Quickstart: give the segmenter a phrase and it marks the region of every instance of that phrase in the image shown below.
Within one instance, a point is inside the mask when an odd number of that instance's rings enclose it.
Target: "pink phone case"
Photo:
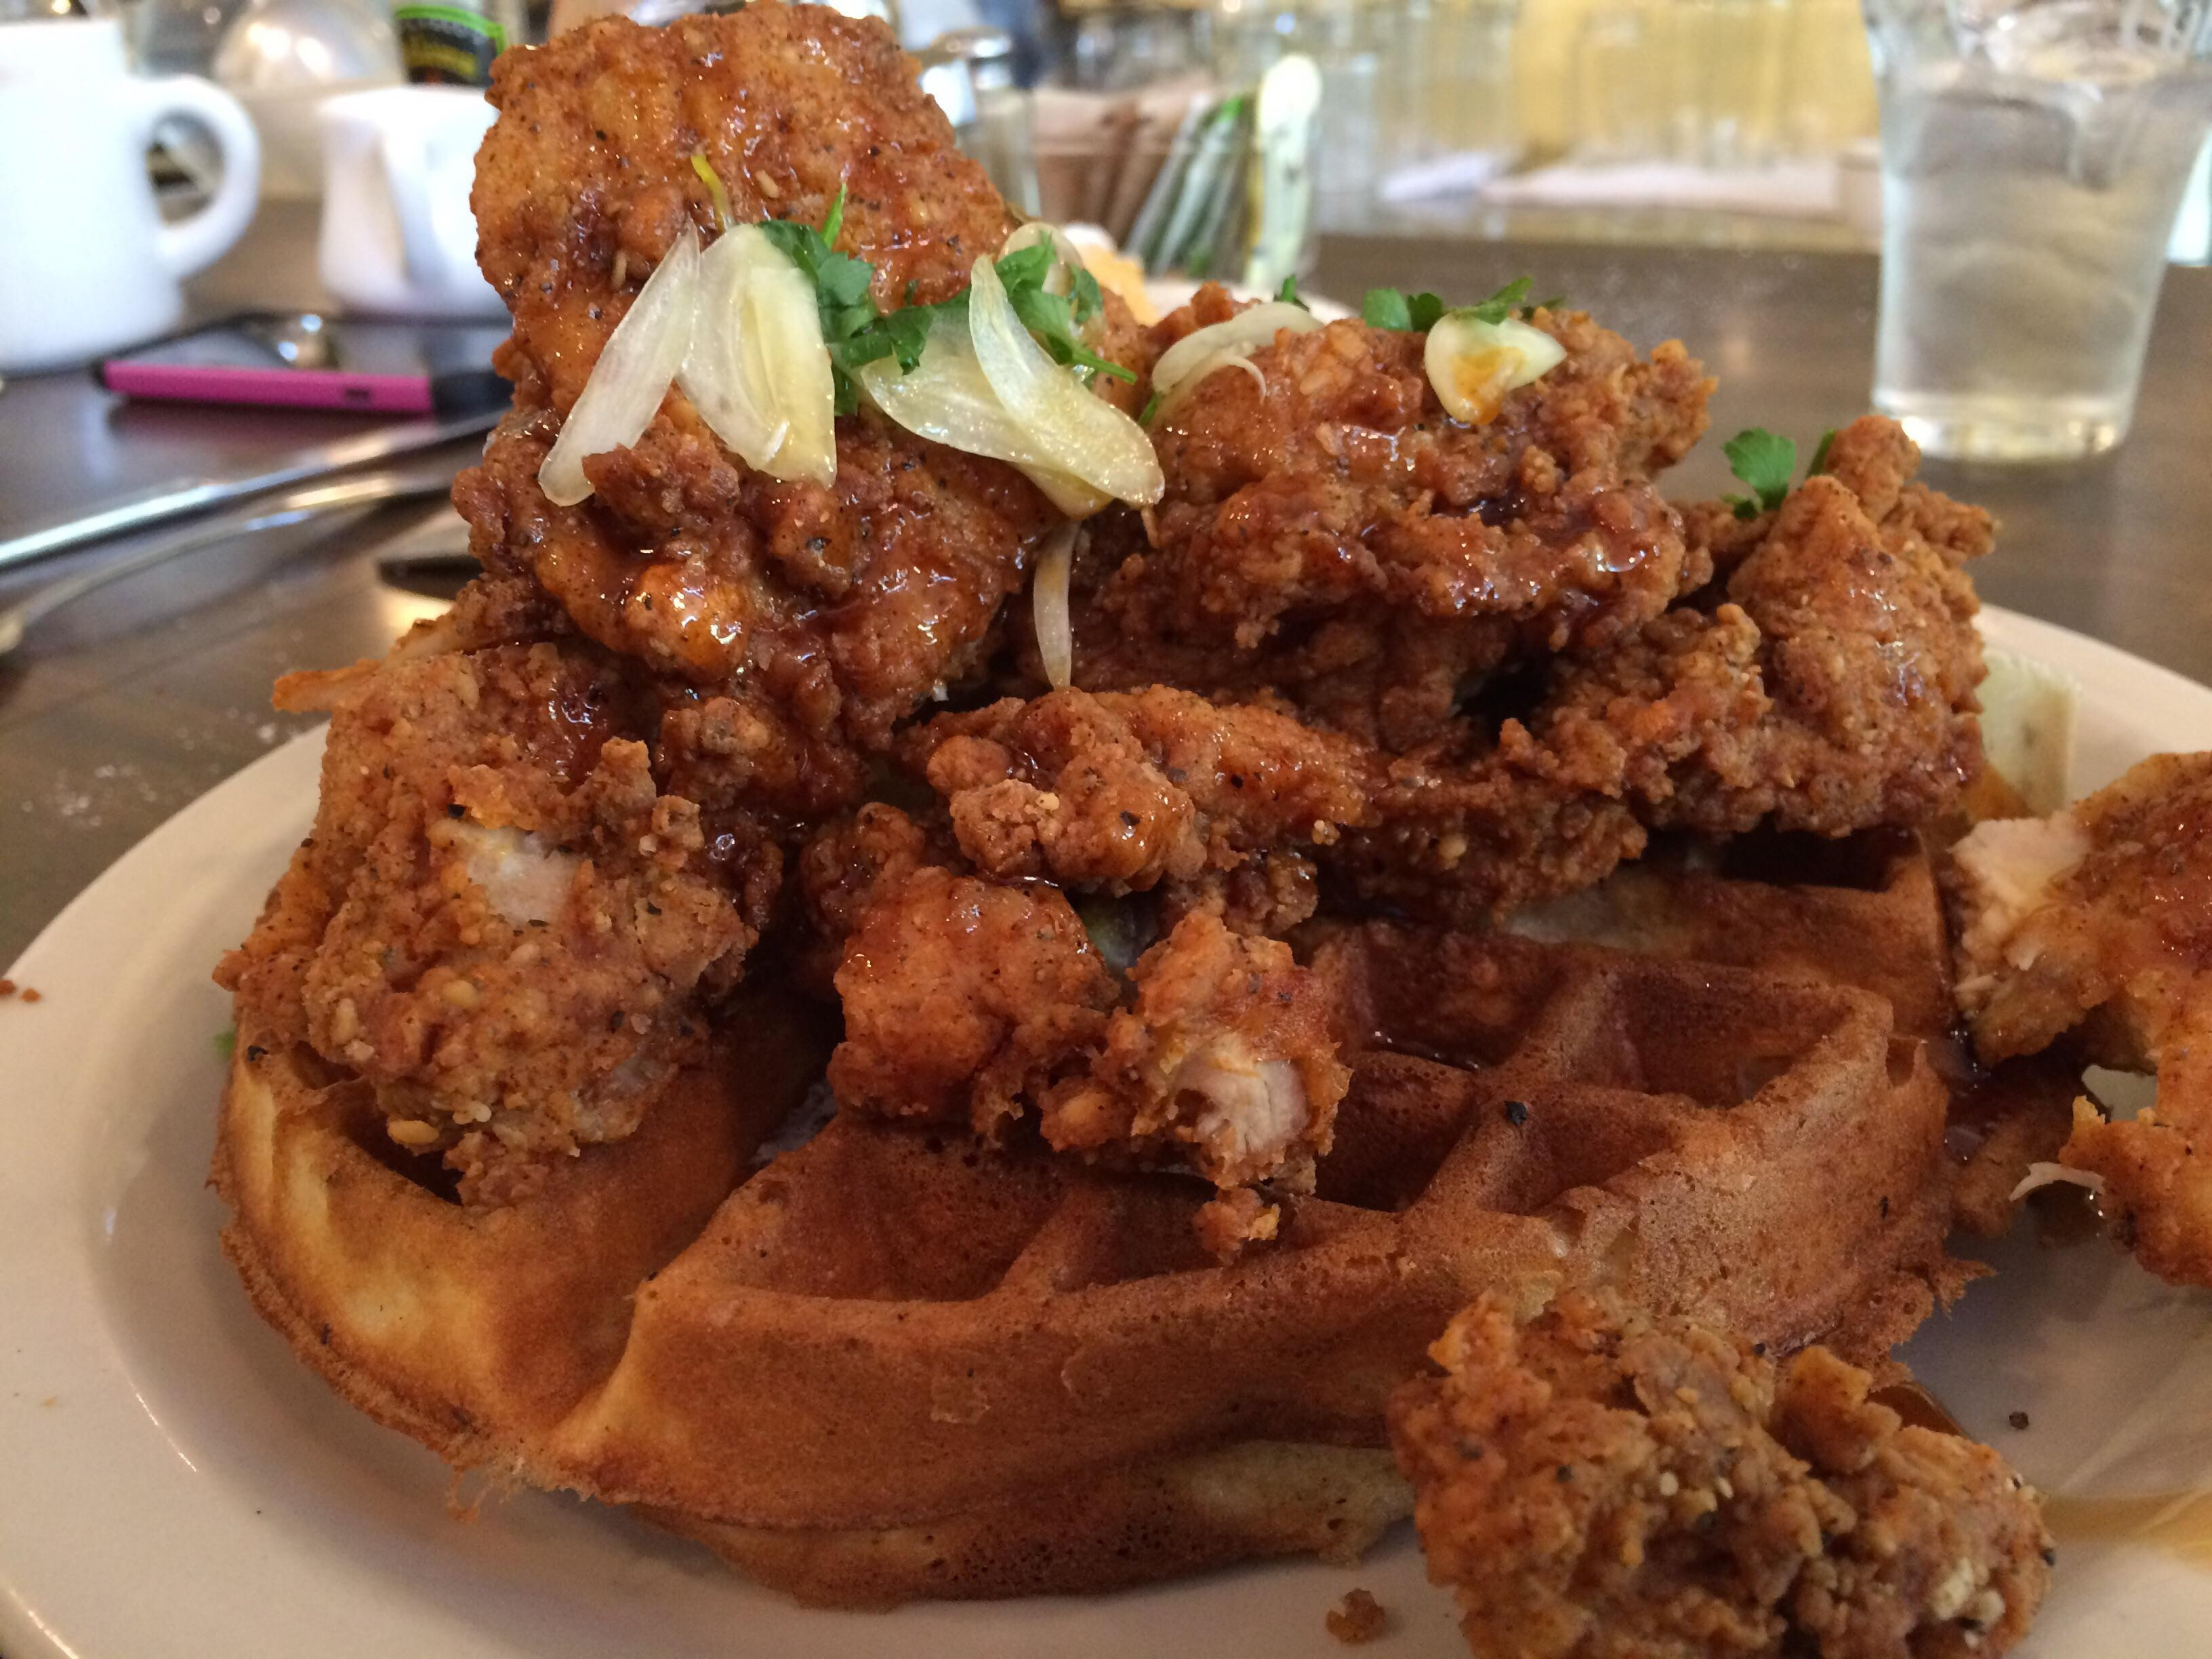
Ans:
[[[382,375],[328,370],[273,369],[155,364],[114,359],[101,364],[101,382],[114,392],[134,398],[175,401],[339,409],[376,413],[425,414],[434,411],[431,383],[426,375]]]

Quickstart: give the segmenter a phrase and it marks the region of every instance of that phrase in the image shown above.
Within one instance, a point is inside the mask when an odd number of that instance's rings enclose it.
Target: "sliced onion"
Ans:
[[[1271,343],[1280,331],[1309,332],[1323,327],[1322,321],[1301,307],[1283,300],[1254,306],[1222,322],[1197,329],[1166,349],[1157,362],[1152,370],[1152,388],[1165,400],[1184,380],[1199,378],[1221,364],[1210,361],[1224,353],[1242,358]]]
[[[2027,1173],[2009,1193],[2009,1200],[2016,1202],[2031,1193],[2050,1185],[2065,1183],[2081,1187],[2094,1196],[2101,1194],[2105,1183],[2104,1176],[2094,1172],[2079,1170],[2054,1162],[2032,1162],[2027,1168]]]
[[[665,258],[647,279],[630,308],[611,335],[539,471],[539,484],[549,500],[560,506],[576,505],[594,492],[581,466],[586,458],[635,444],[653,417],[685,357],[691,338],[701,259],[697,232],[688,224]]]
[[[968,329],[956,319],[940,316],[934,321],[920,364],[904,374],[894,359],[882,359],[860,368],[857,377],[872,402],[895,422],[920,436],[967,453],[1007,461],[1028,476],[1064,514],[1080,519],[1101,510],[1111,498],[1061,469],[1007,411],[984,375]]]
[[[1164,493],[1164,479],[1149,437],[1134,420],[1091,392],[1076,374],[1056,364],[1019,322],[990,258],[983,255],[973,264],[968,314],[975,354],[993,392],[1050,465],[1109,495],[1139,506],[1155,503]]]
[[[1041,658],[1048,680],[1056,690],[1072,684],[1073,645],[1069,591],[1073,557],[1081,526],[1072,522],[1054,532],[1045,543],[1032,577],[1033,623]]]
[[[1430,382],[1448,413],[1469,424],[1482,425],[1495,418],[1506,393],[1540,379],[1565,359],[1565,348],[1548,333],[1516,319],[1491,322],[1455,311],[1442,317],[1430,331],[1425,351],[1425,367]]]
[[[1261,396],[1265,397],[1268,388],[1265,373],[1251,361],[1249,354],[1259,348],[1246,345],[1228,348],[1217,351],[1192,368],[1168,390],[1158,392],[1158,401],[1151,411],[1150,426],[1155,426],[1181,406],[1216,369],[1234,368],[1248,374],[1255,382]]]
[[[812,284],[757,224],[727,230],[700,261],[696,325],[677,381],[718,437],[750,466],[781,479],[806,479],[827,486],[836,479],[835,386]]]

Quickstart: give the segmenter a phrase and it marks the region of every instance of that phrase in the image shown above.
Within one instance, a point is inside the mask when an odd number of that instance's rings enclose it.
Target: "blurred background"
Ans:
[[[1270,68],[1293,56],[1310,59],[1321,88],[1310,134],[1311,230],[1850,248],[1879,241],[1878,107],[1858,0],[843,0],[839,9],[885,18],[931,69],[931,87],[1011,198],[1050,219],[1097,222],[1125,241],[1162,170],[1205,148],[1207,114],[1243,94],[1237,145],[1217,142],[1216,173],[1252,144],[1253,95]],[[121,0],[126,36],[142,72],[207,74],[244,100],[263,132],[265,194],[307,198],[318,188],[313,103],[336,92],[403,78],[392,9],[373,0]],[[659,22],[690,7],[679,1],[484,0],[514,39],[536,40],[609,9]],[[2201,178],[2176,243],[2179,258],[2203,260],[2210,188]],[[177,131],[172,164],[181,188],[200,170],[189,131]]]

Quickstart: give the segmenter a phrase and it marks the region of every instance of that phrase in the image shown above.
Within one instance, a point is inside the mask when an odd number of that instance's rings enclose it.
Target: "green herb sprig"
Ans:
[[[1427,292],[1408,295],[1400,289],[1385,288],[1369,290],[1362,304],[1362,319],[1374,327],[1426,333],[1448,313],[1495,325],[1517,312],[1525,319],[1540,307],[1555,307],[1565,301],[1555,298],[1532,304],[1527,301],[1534,283],[1526,276],[1514,280],[1485,300],[1468,307],[1449,307],[1436,295]]]
[[[914,372],[921,360],[933,323],[939,315],[965,316],[968,290],[931,306],[902,305],[887,313],[879,309],[871,294],[873,270],[869,262],[836,251],[832,245],[842,227],[847,193],[842,185],[818,228],[795,220],[766,220],[760,228],[805,275],[815,289],[823,337],[831,360],[836,412],[853,414],[860,406],[858,370],[887,357],[896,359],[902,374]],[[1057,363],[1133,382],[1134,373],[1096,354],[1085,344],[1079,332],[1103,308],[1103,293],[1094,275],[1079,264],[1070,266],[1070,293],[1053,294],[1045,286],[1060,259],[1049,242],[1038,242],[994,262],[1018,319]],[[702,153],[694,152],[692,165],[707,185],[725,229],[731,223],[729,198],[720,179]]]
[[[1446,308],[1441,300],[1433,294],[1424,292],[1410,295],[1396,289],[1383,288],[1369,290],[1362,302],[1362,318],[1370,326],[1405,331],[1426,332],[1442,318]]]
[[[1793,441],[1763,428],[1747,428],[1723,446],[1734,475],[1752,491],[1749,495],[1723,495],[1721,500],[1734,509],[1736,518],[1746,520],[1779,507],[1788,495],[1796,469],[1796,447]],[[1821,435],[1805,475],[1808,477],[1826,472],[1836,430],[1831,428]]]

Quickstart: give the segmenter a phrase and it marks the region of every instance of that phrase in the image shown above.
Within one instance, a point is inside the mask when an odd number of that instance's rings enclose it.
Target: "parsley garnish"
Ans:
[[[909,282],[904,304],[888,313],[879,311],[870,291],[874,270],[868,262],[836,251],[832,245],[842,227],[847,192],[842,185],[818,228],[793,220],[768,220],[759,227],[806,276],[815,290],[824,341],[832,362],[836,411],[850,415],[859,409],[858,369],[885,357],[896,358],[903,374],[919,366],[934,318],[964,313],[969,296],[966,290],[933,306],[915,306]],[[1054,295],[1044,287],[1060,258],[1048,242],[1039,242],[1000,258],[994,265],[1018,317],[1057,363],[1133,382],[1134,373],[1094,354],[1083,343],[1079,331],[1103,308],[1103,293],[1094,275],[1079,264],[1071,266],[1070,293]],[[730,224],[729,199],[721,180],[702,153],[693,153],[692,166],[708,185],[725,228]]]
[[[1526,317],[1535,309],[1526,302],[1533,284],[1530,278],[1521,277],[1505,285],[1488,298],[1472,306],[1448,308],[1437,296],[1425,292],[1409,295],[1395,289],[1369,289],[1362,306],[1362,319],[1373,327],[1425,333],[1447,314],[1493,325],[1503,322],[1517,309]],[[1550,301],[1540,303],[1552,306],[1560,301]]]
[[[1082,342],[1078,331],[1103,306],[1103,295],[1095,277],[1080,266],[1073,269],[1070,294],[1052,294],[1044,285],[1059,259],[1050,243],[1040,241],[998,259],[994,264],[1017,316],[1056,362],[1133,382],[1135,374],[1091,352]],[[966,291],[943,303],[946,308],[964,308],[968,297]]]
[[[1778,507],[1787,495],[1795,466],[1796,450],[1793,441],[1759,428],[1743,431],[1723,447],[1735,477],[1752,489],[1747,496],[1723,495],[1721,500],[1734,509],[1737,518],[1747,520]],[[1826,471],[1837,429],[1831,428],[1821,434],[1805,476],[1809,479]]]
[[[1424,333],[1431,328],[1446,310],[1441,300],[1430,292],[1409,295],[1396,289],[1376,289],[1369,290],[1363,301],[1362,319],[1373,327]]]
[[[1739,434],[1723,447],[1735,476],[1753,492],[1748,496],[1723,496],[1723,501],[1734,508],[1737,519],[1748,520],[1779,507],[1787,495],[1796,466],[1796,447],[1793,441],[1762,428],[1751,428]]]
[[[1455,308],[1454,314],[1494,325],[1507,319],[1516,308],[1523,306],[1533,286],[1531,279],[1524,276],[1510,283],[1486,300],[1473,307]]]
[[[1299,294],[1297,276],[1291,275],[1285,278],[1275,297],[1278,301],[1289,303],[1298,307],[1302,309],[1311,310]]]

